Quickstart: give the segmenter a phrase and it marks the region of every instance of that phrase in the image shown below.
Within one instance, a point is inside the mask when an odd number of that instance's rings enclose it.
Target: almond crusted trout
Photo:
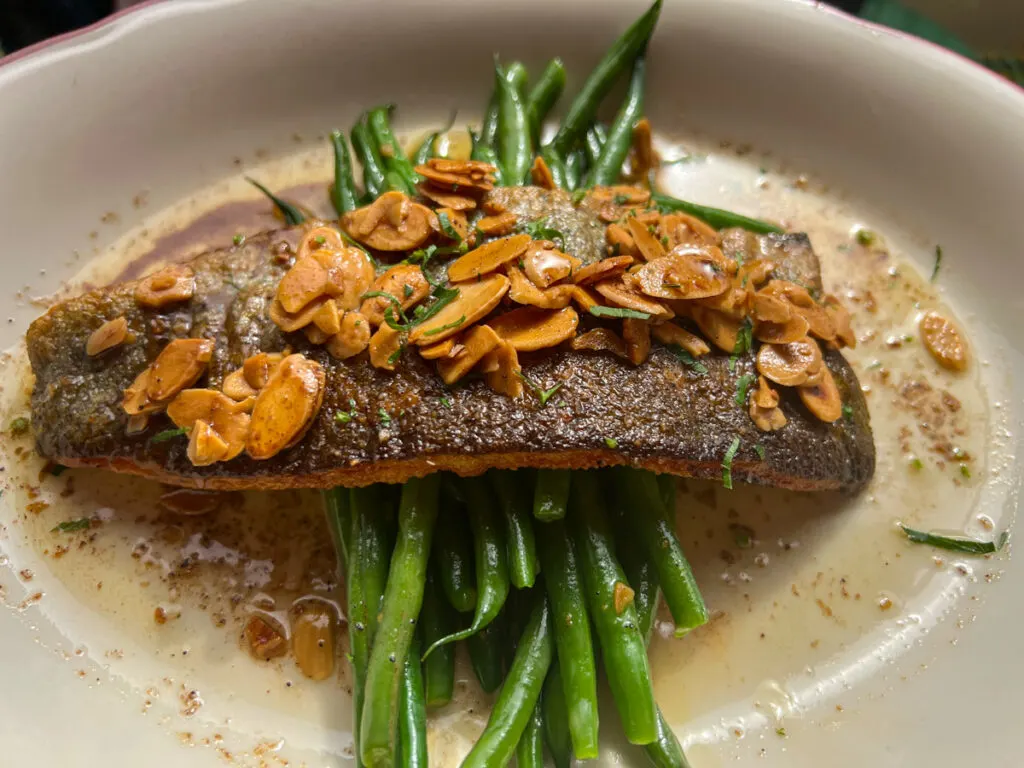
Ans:
[[[754,355],[746,352],[731,368],[728,354],[714,353],[700,358],[700,366],[685,365],[672,351],[658,344],[639,367],[606,352],[573,351],[568,344],[519,356],[523,375],[542,389],[563,385],[545,405],[530,391],[515,399],[494,391],[479,379],[463,379],[456,388],[446,388],[432,364],[410,346],[393,372],[374,367],[364,354],[340,362],[300,333],[284,333],[268,316],[278,284],[293,262],[300,229],[254,236],[239,246],[209,252],[191,261],[196,284],[191,299],[159,308],[141,307],[134,298],[136,283],[117,284],[56,305],[32,324],[26,339],[35,379],[32,422],[40,454],[65,465],[108,468],[186,487],[217,489],[273,489],[400,482],[444,469],[468,476],[493,468],[587,468],[624,464],[691,477],[721,479],[725,460],[734,480],[801,490],[860,490],[874,473],[875,453],[866,405],[853,371],[838,350],[822,351],[844,403],[844,417],[830,424],[814,418],[791,390],[782,392],[780,407],[788,423],[778,431],[761,431],[736,399],[743,378],[757,382]],[[125,390],[171,340],[201,337],[215,342],[208,367],[198,386],[220,389],[224,378],[255,353],[290,349],[320,363],[326,375],[323,404],[301,441],[260,462],[244,453],[228,461],[195,467],[186,454],[188,437],[154,440],[157,434],[174,426],[163,413],[153,417],[146,431],[132,436],[122,402]],[[564,235],[564,249],[588,263],[602,257],[604,225],[560,194],[519,188],[494,191],[521,221],[541,219]],[[776,275],[820,292],[819,264],[805,235],[755,235],[732,229],[722,234],[722,250],[737,258],[769,258],[777,264]],[[87,343],[101,325],[122,316],[127,322],[127,341],[96,355],[86,354]],[[729,463],[725,456],[737,437],[740,445]]]

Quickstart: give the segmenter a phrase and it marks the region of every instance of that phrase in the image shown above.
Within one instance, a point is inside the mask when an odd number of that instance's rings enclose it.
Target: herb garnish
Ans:
[[[390,424],[392,419],[389,413],[381,406],[378,410],[378,415],[382,424],[386,426]]]
[[[413,287],[407,283],[403,285],[403,298],[409,298],[413,293]]]
[[[428,330],[423,332],[423,336],[433,336],[452,329],[457,328],[466,322],[466,316],[462,315],[461,317],[454,321],[434,329]]]
[[[564,248],[564,236],[561,231],[548,226],[548,218],[528,223],[524,228],[525,233],[529,235],[532,239],[542,241],[546,240],[554,242],[560,248]]]
[[[58,532],[69,533],[81,531],[90,528],[92,521],[88,518],[81,518],[76,520],[70,520],[61,522],[51,529],[51,532]]]
[[[746,402],[749,388],[756,378],[753,374],[748,373],[743,375],[738,379],[737,386],[737,391],[735,397],[735,402],[740,406],[744,406]]]
[[[388,365],[394,365],[400,358],[406,347],[407,342],[406,338],[403,337],[398,348],[390,354],[387,360]]]
[[[517,375],[526,385],[529,390],[536,396],[540,403],[541,407],[545,407],[549,399],[562,388],[565,382],[560,382],[551,388],[546,390],[542,388],[520,371],[516,371]]]
[[[728,366],[730,372],[734,372],[736,363],[739,357],[745,354],[751,349],[753,340],[752,333],[753,325],[750,318],[747,316],[738,331],[736,341],[731,355],[729,359]]]
[[[468,245],[460,234],[451,223],[450,218],[446,212],[438,210],[437,214],[442,233],[451,240],[455,241],[459,244],[456,249],[459,253],[465,253],[468,249]]]
[[[233,244],[236,246],[241,246],[245,241],[245,235],[239,233],[234,235],[233,240]]]
[[[30,427],[30,422],[28,418],[24,417],[17,417],[10,422],[9,431],[12,436],[19,436],[27,433]]]
[[[938,276],[942,264],[943,256],[943,251],[941,245],[936,245],[935,250],[935,260],[932,272],[930,278],[930,282],[935,282]]]
[[[639,311],[625,308],[598,306],[592,306],[589,310],[592,315],[599,317],[628,318],[643,320],[650,320],[651,314]]]
[[[452,400],[446,396],[442,396],[440,399],[441,405],[448,409],[452,409]]]
[[[614,205],[623,205],[627,204],[630,200],[629,196],[621,194],[616,194],[612,201]]]
[[[877,238],[876,234],[871,230],[864,228],[856,230],[855,238],[860,245],[867,247],[872,245],[876,242]]]
[[[766,454],[764,447],[760,444],[755,444],[754,449],[760,460],[763,461],[765,460]]]
[[[960,473],[964,478],[969,479],[971,478],[971,474],[970,469],[966,463],[961,463],[959,466]]]
[[[335,420],[340,423],[344,424],[348,423],[354,419],[356,415],[356,408],[355,410],[356,403],[354,399],[349,399],[348,403],[350,407],[350,411],[346,412],[340,411],[335,414]]]
[[[604,438],[604,442],[607,447],[614,450],[618,447],[618,441],[613,438]]]
[[[269,198],[289,226],[296,226],[306,221],[306,216],[297,206],[282,199],[271,192],[266,187],[250,177],[246,177],[247,180]]]
[[[669,351],[693,372],[698,375],[706,375],[708,371],[707,367],[695,358],[691,353],[679,346],[674,344],[668,346]]]
[[[1009,532],[1005,531],[994,541],[982,541],[962,536],[950,536],[917,530],[900,523],[899,526],[904,533],[912,543],[927,544],[939,548],[969,554],[980,555],[998,553],[1005,545],[1009,537]]]
[[[853,408],[847,404],[843,404],[841,409],[843,417],[846,421],[852,420],[853,416]]]
[[[588,191],[585,189],[579,189],[573,192],[572,199],[574,205],[579,205],[583,200],[586,196]]]
[[[728,448],[721,464],[722,470],[722,479],[723,487],[732,491],[733,488],[731,472],[733,460],[737,453],[740,445],[740,437],[736,436]]]
[[[154,443],[159,443],[174,439],[174,438],[188,435],[188,430],[185,428],[177,428],[173,429],[167,429],[156,434],[150,438],[149,442]]]

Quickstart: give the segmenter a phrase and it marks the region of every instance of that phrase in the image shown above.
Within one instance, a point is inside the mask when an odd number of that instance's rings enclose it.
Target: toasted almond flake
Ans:
[[[364,300],[359,311],[365,316],[371,325],[376,326],[384,322],[385,313],[388,307],[393,307],[395,303],[387,297],[393,297],[405,311],[429,296],[431,287],[423,272],[418,266],[407,264],[399,264],[389,269],[374,281],[369,293],[384,293],[388,296],[375,296]]]
[[[213,341],[206,339],[175,339],[165,347],[150,366],[151,373],[146,391],[148,397],[154,401],[168,400],[183,389],[190,386],[202,376],[212,355],[214,347]]]
[[[752,402],[764,409],[768,409],[775,408],[780,402],[778,392],[771,387],[766,378],[762,375],[758,375],[758,387],[754,392],[752,398]]]
[[[307,257],[296,261],[280,281],[276,295],[285,311],[294,314],[314,300],[327,293],[328,272],[314,257]]]
[[[831,371],[826,366],[822,365],[823,376],[816,385],[805,384],[798,387],[798,394],[805,405],[815,417],[824,422],[830,423],[834,422],[842,416],[842,402],[840,394]]]
[[[852,328],[850,313],[835,295],[827,294],[823,298],[823,304],[835,327],[838,346],[843,347],[855,348],[857,344],[856,336]]]
[[[749,295],[749,308],[752,318],[757,321],[778,324],[783,324],[788,322],[794,314],[794,310],[791,304],[774,294],[761,291]]]
[[[437,209],[438,216],[443,213],[447,217],[452,228],[458,236],[456,240],[463,241],[468,241],[471,235],[466,214],[458,210],[445,207]],[[447,239],[451,239],[444,231],[441,227],[441,236]]]
[[[431,318],[415,327],[409,336],[409,342],[419,346],[432,344],[463,331],[474,324],[494,309],[509,289],[509,279],[500,274],[491,274],[478,281],[460,284],[458,296]]]
[[[365,316],[357,312],[346,312],[340,321],[338,332],[329,339],[326,344],[328,352],[337,359],[344,360],[359,354],[368,347],[371,339],[371,325]]]
[[[554,311],[525,306],[508,312],[490,320],[489,324],[496,334],[505,342],[512,345],[517,352],[534,351],[552,347],[572,338],[579,324],[579,317],[575,310],[569,307]]]
[[[328,299],[324,296],[308,304],[299,312],[294,314],[288,313],[276,298],[271,303],[269,310],[269,315],[272,321],[285,332],[292,332],[300,330],[311,323],[313,318],[317,312]]]
[[[483,192],[493,189],[496,167],[484,162],[469,160],[456,160],[440,158],[433,158],[423,165],[416,166],[415,171],[428,180],[432,186],[462,192],[472,191]]]
[[[596,291],[614,306],[626,308],[641,312],[647,313],[652,319],[667,320],[674,317],[674,313],[670,308],[659,302],[654,301],[636,292],[624,283],[623,278],[612,280],[606,280],[599,282],[594,286]]]
[[[625,341],[617,334],[609,328],[596,328],[576,336],[571,343],[571,347],[577,351],[605,351],[610,352],[623,359],[628,359],[628,355]]]
[[[244,635],[248,644],[250,654],[258,660],[265,661],[284,655],[288,650],[288,642],[283,631],[274,619],[268,616],[261,616],[253,615],[248,620],[244,629]]]
[[[477,324],[462,336],[460,342],[462,349],[457,355],[440,359],[437,364],[437,370],[443,381],[450,386],[468,374],[479,361],[488,353],[501,344],[499,337],[487,324]]]
[[[342,226],[351,237],[373,249],[388,252],[413,250],[423,245],[431,235],[439,229],[439,223],[433,211],[418,203],[412,202],[401,192],[386,192],[368,206],[345,213],[341,220]]]
[[[752,400],[749,406],[749,413],[751,418],[759,429],[767,432],[779,430],[789,422],[781,409],[777,406],[766,408],[759,405]]]
[[[299,441],[312,424],[322,404],[325,381],[325,374],[321,365],[298,354],[293,354],[286,358],[261,391],[254,406],[246,448],[247,455],[257,460],[268,459]]]
[[[207,466],[225,459],[229,451],[229,447],[226,441],[204,421],[197,421],[192,429],[186,455],[194,466]]]
[[[149,418],[149,414],[138,414],[129,417],[126,428],[126,434],[130,436],[142,433],[148,428]]]
[[[633,273],[638,289],[648,296],[672,300],[692,300],[720,296],[731,288],[731,283],[728,277],[721,271],[712,257],[699,250],[675,249],[666,257],[651,260]]]
[[[682,245],[703,246],[720,244],[720,237],[717,231],[705,222],[698,218],[684,213],[679,212],[661,215],[658,225],[658,235],[668,239],[671,248]]]
[[[448,279],[455,283],[476,279],[481,276],[494,272],[506,264],[520,257],[525,251],[531,240],[530,235],[521,234],[488,242],[465,254],[449,265]]]
[[[160,495],[159,506],[173,513],[186,516],[196,516],[213,513],[223,504],[227,497],[227,493],[184,488],[175,488]]]
[[[518,219],[514,213],[507,212],[491,216],[486,216],[478,220],[475,226],[476,229],[485,236],[503,236],[511,233],[515,227]]]
[[[340,234],[337,230],[329,226],[314,226],[304,235],[297,250],[296,263],[310,256],[318,250],[340,251],[347,247]]]
[[[341,314],[338,309],[337,303],[332,299],[325,302],[317,311],[313,316],[312,321],[314,325],[328,335],[333,335],[339,332],[341,328]]]
[[[123,343],[127,337],[128,333],[127,321],[124,316],[120,316],[104,323],[91,334],[86,344],[86,353],[90,356],[96,356]]]
[[[657,159],[653,145],[651,123],[645,116],[635,123],[632,133],[632,144],[630,154],[630,164],[629,175],[632,180],[646,180],[649,171],[655,167]]]
[[[817,371],[822,364],[821,352],[816,342],[806,337],[799,341],[786,344],[763,344],[757,353],[757,368],[759,373],[772,382],[785,386],[796,386],[806,383],[809,373]]]
[[[759,258],[746,261],[738,267],[737,280],[741,286],[749,288],[756,288],[768,280],[777,267],[775,263],[769,260]]]
[[[391,371],[395,370],[397,359],[393,358],[403,346],[403,333],[383,323],[372,335],[369,342],[369,355],[371,363],[374,367]]]
[[[634,217],[627,217],[627,226],[641,256],[648,262],[666,257],[666,251],[664,247],[647,226]]]
[[[165,404],[152,401],[147,394],[148,387],[151,379],[151,369],[147,367],[138,375],[130,386],[125,389],[122,401],[122,409],[131,416],[150,414],[163,410]]]
[[[621,615],[626,608],[633,603],[635,595],[635,591],[626,584],[622,582],[616,582],[614,586],[613,601],[616,615]]]
[[[509,296],[514,302],[546,309],[558,309],[566,306],[570,303],[575,286],[569,285],[559,285],[544,289],[538,288],[520,269],[508,266],[507,270],[510,283]]]
[[[228,461],[241,453],[245,446],[250,424],[249,412],[253,406],[253,400],[247,399],[240,402],[236,402],[219,391],[207,389],[185,389],[168,405],[167,412],[168,416],[177,427],[193,430],[198,423],[204,423],[214,431],[227,447],[222,457],[213,461]]]
[[[311,343],[318,346],[326,343],[330,336],[315,325],[311,324],[306,326],[302,329],[302,332]]]
[[[512,345],[502,342],[480,361],[479,368],[484,373],[486,382],[491,389],[514,399],[520,397],[523,392],[523,385],[520,377],[521,368],[516,351]]]
[[[741,321],[719,311],[695,305],[691,309],[691,316],[704,336],[720,350],[731,353],[735,349],[741,325]]]
[[[474,209],[478,206],[476,200],[471,197],[459,194],[424,183],[421,183],[417,188],[420,194],[427,198],[441,207],[459,211],[465,211]]]
[[[611,257],[592,263],[573,272],[571,279],[576,285],[585,285],[604,280],[612,280],[622,275],[634,262],[633,256],[621,255]]]
[[[537,155],[534,160],[531,170],[531,179],[534,185],[549,190],[555,189],[556,185],[549,167],[541,155]]]
[[[168,266],[156,273],[140,281],[134,290],[134,298],[137,304],[151,308],[160,308],[169,304],[187,300],[193,296],[195,287],[195,278],[193,269],[186,265],[177,264]]]
[[[503,201],[497,198],[490,196],[486,196],[481,203],[481,207],[484,213],[490,215],[494,215],[504,213],[507,209]]]
[[[968,353],[967,346],[960,332],[952,321],[935,312],[929,312],[922,317],[919,326],[924,345],[933,358],[944,368],[958,372],[966,369],[968,361]]]
[[[809,333],[809,325],[805,317],[800,314],[794,314],[786,323],[759,322],[755,323],[753,334],[755,338],[762,342],[774,344],[784,344],[802,340]]]
[[[551,241],[532,241],[521,258],[523,271],[535,285],[543,289],[569,277],[577,270],[581,268],[582,260],[558,250]]]
[[[614,256],[640,256],[639,251],[633,238],[628,229],[622,225],[617,223],[612,223],[607,226],[605,232],[605,238],[611,254]]]
[[[612,222],[620,219],[632,210],[644,207],[650,199],[650,191],[638,187],[625,185],[618,185],[605,187],[595,187],[590,190],[581,202],[580,207],[595,214],[602,220],[606,222]]]
[[[249,385],[257,390],[262,389],[287,355],[280,353],[270,353],[262,352],[251,356],[243,362],[243,370],[245,378]]]
[[[325,602],[318,600],[304,600],[301,604],[299,614],[292,619],[292,652],[297,664],[305,676],[316,681],[322,681],[330,678],[334,670],[336,652],[335,647],[335,626],[336,622],[334,612]]]
[[[623,338],[626,344],[627,358],[633,365],[640,365],[646,360],[650,352],[651,344],[650,326],[647,322],[631,318],[623,318]]]
[[[695,357],[701,356],[709,353],[710,349],[706,342],[698,336],[672,322],[666,322],[651,326],[651,332],[656,340],[664,344],[677,345]]]
[[[223,381],[221,389],[224,394],[235,401],[241,401],[258,394],[258,390],[250,385],[246,379],[243,368],[239,368],[226,376]]]
[[[451,337],[438,343],[419,347],[419,353],[425,359],[435,360],[450,356],[456,346],[456,337]]]
[[[365,252],[355,247],[346,247],[340,250],[335,251],[319,250],[312,255],[327,271],[328,276],[326,293],[334,298],[340,310],[345,311],[358,308],[364,294],[375,280],[375,272],[371,260]]]
[[[824,307],[815,302],[806,288],[788,281],[778,280],[771,280],[760,292],[775,296],[787,302],[807,319],[812,334],[824,340],[830,340],[835,338],[836,332],[835,325]]]
[[[580,309],[584,314],[589,314],[592,307],[601,305],[600,297],[595,294],[591,289],[579,285],[573,286],[572,296],[572,300]]]

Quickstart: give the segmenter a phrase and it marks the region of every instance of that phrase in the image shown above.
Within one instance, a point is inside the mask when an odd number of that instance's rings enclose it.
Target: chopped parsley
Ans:
[[[532,239],[542,241],[546,240],[554,242],[560,248],[564,248],[564,236],[562,232],[547,225],[549,219],[545,218],[540,220],[528,223],[524,228],[525,233],[529,235]]]
[[[913,457],[909,463],[911,468],[916,471],[920,471],[925,467],[921,459],[917,457]]]
[[[88,518],[82,518],[75,520],[70,520],[61,522],[51,529],[51,532],[71,533],[86,530],[91,527],[91,520]]]
[[[943,258],[943,251],[941,245],[936,245],[935,250],[935,259],[933,269],[930,278],[930,282],[935,282],[939,274]]]
[[[966,463],[961,463],[959,466],[960,473],[964,478],[969,479],[971,478],[971,474],[970,469]]]
[[[784,738],[787,737],[787,733],[785,728],[783,727],[776,727],[775,731],[777,735]]]
[[[446,396],[441,396],[440,401],[441,405],[448,409],[452,409],[452,400]]]
[[[428,330],[423,332],[423,336],[433,336],[458,327],[465,323],[466,319],[466,315],[462,315],[461,317],[454,321],[434,329]]]
[[[389,413],[381,406],[378,410],[378,416],[382,424],[386,426],[390,424],[392,419]]]
[[[735,402],[740,406],[745,405],[747,398],[750,385],[754,382],[756,377],[752,374],[743,374],[738,380],[737,385],[737,391],[735,397]]]
[[[1009,532],[1004,530],[995,541],[982,541],[962,536],[951,536],[917,530],[900,523],[899,526],[903,532],[912,543],[921,544],[927,544],[934,547],[967,554],[981,555],[999,552],[1005,545],[1009,537]]]
[[[851,406],[847,404],[842,404],[842,414],[844,419],[848,421],[852,420],[853,416],[853,410]]]
[[[244,244],[245,240],[245,235],[239,233],[234,235],[233,240],[233,244],[236,246],[240,246]]]
[[[629,196],[621,194],[616,194],[613,198],[613,204],[618,205],[623,205],[628,204],[630,200]]]
[[[604,442],[607,447],[614,450],[618,447],[618,441],[612,438],[604,438]]]
[[[728,366],[730,372],[735,371],[736,362],[740,356],[744,355],[751,349],[753,340],[752,334],[753,326],[751,319],[746,317],[738,332],[733,351],[729,359]]]
[[[315,241],[317,245],[323,246],[326,242],[326,238],[322,235],[318,235],[318,236],[314,238],[314,243]]]
[[[574,205],[579,205],[587,195],[587,189],[579,189],[573,192],[572,199]]]
[[[631,309],[614,307],[592,306],[589,310],[592,315],[599,317],[628,318],[643,320],[650,320],[651,314]]]
[[[340,411],[335,414],[335,420],[339,423],[346,424],[352,421],[356,416],[356,408],[355,410],[356,403],[354,399],[349,399],[348,403],[350,408],[349,412]]]
[[[871,230],[865,228],[857,229],[855,236],[857,243],[866,247],[872,246],[877,240],[876,234]]]
[[[9,431],[12,436],[18,436],[26,434],[29,430],[30,426],[30,420],[25,417],[17,417],[10,422]]]
[[[412,286],[407,283],[403,285],[403,294],[404,298],[409,298],[413,294],[413,290]]]
[[[754,538],[754,532],[749,526],[733,523],[729,525],[729,529],[732,534],[734,542],[738,548],[745,549],[753,546]]]
[[[708,371],[707,367],[693,356],[691,353],[679,346],[674,344],[667,346],[670,352],[693,372],[698,375],[706,375]]]
[[[453,225],[447,212],[442,211],[438,211],[437,214],[442,233],[451,240],[455,241],[459,244],[458,249],[462,254],[468,250],[468,245],[460,234]]]
[[[754,449],[760,460],[764,461],[766,457],[766,453],[764,447],[760,444],[755,444]]]
[[[306,221],[306,215],[295,205],[278,197],[271,192],[266,187],[250,177],[245,177],[248,181],[269,198],[288,226],[296,226]]]
[[[402,337],[399,347],[392,352],[387,359],[388,365],[394,365],[400,358],[406,347],[406,339]]]
[[[159,443],[171,440],[178,437],[188,435],[188,430],[185,428],[176,428],[162,431],[151,437],[149,442],[154,443]]]
[[[731,473],[733,460],[738,452],[740,444],[740,437],[736,436],[728,448],[721,464],[722,470],[722,479],[723,487],[730,490],[733,489],[732,477]]]
[[[548,400],[562,388],[565,382],[560,382],[551,388],[546,390],[541,387],[521,372],[517,370],[517,374],[531,392],[536,396],[540,403],[541,407],[546,406]]]

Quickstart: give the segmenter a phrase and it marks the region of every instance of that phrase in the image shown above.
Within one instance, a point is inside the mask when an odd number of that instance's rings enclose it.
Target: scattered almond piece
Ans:
[[[507,212],[491,216],[486,216],[478,220],[475,226],[476,230],[487,237],[508,235],[512,232],[516,225],[518,219],[513,213]]]
[[[582,261],[557,249],[552,242],[535,240],[529,244],[521,259],[523,271],[535,285],[543,289],[572,276],[575,271],[581,268]]]
[[[578,326],[579,316],[570,306],[556,311],[545,310],[529,306],[525,306],[510,311],[490,320],[489,324],[496,334],[505,342],[512,345],[517,352],[532,351],[553,347],[572,338]]]
[[[207,466],[225,459],[229,450],[228,444],[214,431],[210,425],[203,421],[197,421],[194,425],[190,434],[190,438],[186,454],[194,466]]]
[[[214,342],[207,339],[175,339],[164,348],[150,366],[151,373],[146,390],[147,396],[154,401],[165,401],[197,381],[205,371],[214,349]]]
[[[648,262],[663,258],[667,255],[665,247],[645,224],[632,216],[627,218],[627,226],[639,253]],[[650,225],[653,230],[654,225]]]
[[[821,365],[822,377],[815,385],[807,384],[798,387],[798,394],[805,405],[815,417],[824,422],[833,423],[842,416],[842,400],[833,376],[827,366]]]
[[[420,194],[437,204],[441,207],[459,211],[465,211],[474,209],[478,206],[476,200],[471,197],[462,195],[424,183],[421,183],[417,188]]]
[[[509,279],[502,274],[491,274],[477,281],[459,284],[459,295],[432,317],[416,326],[409,335],[409,342],[419,346],[432,344],[458,333],[473,325],[493,310],[509,289]]]
[[[628,255],[609,257],[580,268],[572,274],[572,281],[578,285],[585,285],[604,280],[614,279],[622,275],[634,262],[633,256]]]
[[[722,351],[732,353],[736,346],[741,325],[740,321],[720,311],[700,306],[693,306],[690,314],[700,330],[709,341]]]
[[[520,257],[525,251],[531,240],[529,235],[521,234],[488,242],[463,255],[449,265],[448,279],[455,283],[476,279],[481,276],[494,272],[506,264]]]
[[[822,362],[821,352],[816,342],[806,336],[803,340],[786,344],[763,344],[758,351],[756,362],[758,372],[767,379],[783,386],[799,386],[807,381],[809,373],[817,371]]]
[[[363,300],[360,311],[374,327],[384,322],[385,312],[397,302],[404,311],[423,300],[429,295],[431,287],[420,267],[409,264],[399,264],[390,268],[374,281],[368,293],[383,293],[387,296],[374,296]],[[392,311],[398,321],[397,312]]]
[[[193,269],[186,265],[171,265],[140,281],[135,289],[134,296],[136,303],[142,306],[152,308],[160,308],[172,303],[188,300],[193,296],[195,287],[195,278]]]
[[[651,332],[656,340],[664,344],[677,345],[693,356],[698,357],[709,353],[710,349],[706,342],[698,336],[670,321],[651,326]]]
[[[544,289],[538,288],[522,271],[515,267],[508,267],[507,272],[510,283],[509,296],[514,302],[546,309],[559,309],[568,305],[572,299],[575,286],[569,285],[559,285]]]
[[[534,160],[531,170],[531,179],[534,185],[549,190],[556,189],[556,185],[549,167],[541,155],[537,155]]]
[[[354,239],[376,250],[385,251],[411,251],[423,245],[431,235],[439,229],[437,217],[429,208],[414,202],[400,192],[386,192],[369,205],[344,214],[341,221],[343,229]]]
[[[605,280],[598,283],[594,286],[596,291],[614,306],[630,309],[648,314],[652,319],[663,320],[671,319],[674,315],[673,311],[662,303],[652,300],[636,292],[624,283],[623,278],[612,280]]]
[[[623,359],[628,359],[628,355],[625,341],[617,334],[609,328],[596,328],[572,338],[571,348],[577,351],[583,350],[592,351],[608,351]]]
[[[391,371],[395,369],[403,344],[403,333],[383,323],[371,337],[369,343],[369,355],[371,363],[374,367]]]
[[[644,321],[632,318],[623,318],[623,338],[626,344],[627,359],[634,365],[640,365],[646,360],[650,352],[651,347],[650,324]]]
[[[123,343],[128,336],[127,321],[123,315],[104,323],[91,334],[86,344],[86,353],[90,356],[96,356]]]
[[[440,359],[437,364],[437,370],[444,382],[449,385],[453,384],[469,373],[478,362],[488,353],[500,345],[501,341],[497,335],[488,325],[478,324],[472,328],[461,337],[460,342],[461,350],[453,356]]]
[[[250,457],[259,460],[268,459],[299,441],[312,424],[322,404],[325,381],[325,373],[321,365],[298,354],[293,354],[285,358],[257,397],[251,419],[251,426],[245,448]]]
[[[925,347],[932,356],[943,368],[960,372],[966,369],[968,361],[968,355],[967,346],[960,332],[952,322],[936,312],[929,312],[921,320],[919,326]]]
[[[485,380],[491,389],[514,399],[520,397],[523,392],[523,385],[520,377],[521,369],[516,351],[510,344],[502,342],[498,347],[487,355],[480,363],[480,369],[485,371]]]
[[[365,316],[358,312],[345,312],[339,323],[339,330],[326,343],[327,350],[335,359],[344,360],[356,356],[368,347],[371,339],[371,325]]]

